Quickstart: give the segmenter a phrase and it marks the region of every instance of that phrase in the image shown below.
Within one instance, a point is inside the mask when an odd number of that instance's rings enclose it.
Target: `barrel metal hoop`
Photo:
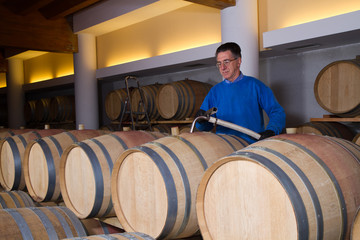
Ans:
[[[235,151],[239,150],[237,149],[236,149],[234,145],[227,139],[226,139],[224,135],[216,134],[216,136],[220,137],[222,139]]]
[[[32,207],[28,209],[32,210],[37,216],[38,216],[44,227],[49,237],[49,239],[59,239],[57,235],[56,231],[50,220],[43,211],[39,208]]]
[[[317,225],[317,238],[315,239],[323,239],[324,231],[324,222],[323,215],[320,202],[317,194],[312,184],[308,178],[300,168],[290,159],[284,155],[272,149],[266,147],[254,146],[250,146],[246,148],[247,150],[251,149],[255,149],[260,151],[264,151],[268,153],[270,153],[274,155],[283,161],[292,168],[300,178],[304,184],[311,197],[312,202],[315,210]]]
[[[16,208],[21,208],[21,205],[19,201],[14,194],[14,192],[13,194],[10,190],[8,193],[8,194],[12,199],[15,204]]]
[[[154,162],[158,168],[164,180],[166,191],[168,196],[172,196],[167,198],[168,202],[168,207],[167,216],[164,228],[158,237],[160,239],[164,238],[170,233],[174,226],[176,221],[176,217],[178,208],[178,202],[175,182],[169,169],[164,160],[160,155],[150,148],[145,146],[139,146],[137,148],[147,154]]]
[[[70,227],[63,216],[56,210],[54,209],[56,208],[49,207],[45,207],[54,214],[59,221],[66,235],[66,237],[74,237],[73,235]]]
[[[128,233],[125,232],[120,234],[130,240],[138,240],[138,238]],[[112,239],[107,239],[110,240],[115,240],[119,238],[114,238]]]
[[[15,209],[3,209],[6,211],[10,214],[15,221],[21,233],[23,240],[34,240],[32,233],[27,223],[21,214]]]
[[[26,202],[26,206],[30,206],[34,207],[35,205],[31,197],[26,193],[22,191],[14,191],[20,196],[21,196],[22,199]]]
[[[298,147],[307,153],[313,158],[321,165],[328,175],[333,183],[336,190],[338,194],[342,216],[342,227],[341,238],[339,239],[343,239],[345,237],[345,233],[347,228],[347,212],[345,200],[340,186],[337,180],[332,172],[326,164],[314,153],[310,150],[308,149],[304,146],[296,142],[286,139],[278,139],[278,140],[290,143]]]
[[[2,209],[8,208],[5,201],[1,195],[0,196],[0,205]]]
[[[52,136],[47,137],[53,142],[58,152],[59,156],[60,158],[63,152],[63,150],[60,144],[56,138]]]
[[[20,185],[20,183],[22,172],[22,166],[20,154],[19,150],[13,138],[8,137],[6,140],[10,146],[11,147],[14,159],[14,171],[15,169],[14,176],[14,182],[12,187],[10,190],[18,189]]]
[[[87,236],[87,235],[83,226],[81,222],[76,216],[69,208],[60,206],[58,206],[54,208],[56,208],[64,212],[69,218],[77,233],[78,237],[82,237]]]
[[[109,169],[109,176],[111,176],[112,171],[113,167],[113,163],[110,155],[106,148],[101,142],[94,138],[93,138],[89,140],[95,143],[95,144],[99,146],[99,147],[103,153],[107,162]],[[102,217],[104,217],[108,215],[113,208],[113,206],[111,198],[110,199],[109,204],[107,208]],[[97,169],[96,170],[101,172],[101,168]],[[97,157],[96,159],[98,161],[99,161]],[[95,169],[93,170],[95,171]]]
[[[32,131],[32,133],[36,135],[37,139],[42,138],[42,136],[36,131]]]
[[[122,140],[124,139],[122,139],[118,136],[114,134],[108,134],[111,136],[115,138],[122,146],[124,150],[128,149],[128,148],[127,144]]]
[[[41,147],[44,153],[47,164],[48,170],[48,187],[46,195],[43,201],[50,201],[54,193],[56,184],[56,173],[54,161],[52,156],[51,151],[48,145],[44,140],[43,138],[39,139],[38,138],[37,142]]]
[[[100,210],[102,205],[104,192],[104,187],[103,176],[101,171],[101,167],[98,161],[97,162],[97,157],[92,148],[88,146],[85,142],[77,142],[77,143],[84,151],[87,155],[90,161],[92,168],[95,180],[95,199],[93,207],[88,217],[94,217]]]
[[[271,172],[278,180],[284,188],[288,195],[293,206],[295,214],[297,224],[298,232],[298,240],[307,240],[309,236],[309,227],[308,220],[304,203],[301,198],[301,196],[296,187],[289,177],[281,168],[271,161],[265,157],[261,155],[251,152],[242,151],[238,151],[234,156],[244,156],[254,161],[260,163],[264,167],[270,170]]]
[[[177,119],[181,113],[181,112],[185,106],[184,96],[185,96],[184,92],[183,92],[182,88],[177,87],[177,84],[180,82],[176,82],[176,83],[171,84],[174,88],[177,94],[178,100],[178,108],[176,112],[173,117],[173,118]]]
[[[13,136],[19,138],[19,139],[22,143],[23,147],[26,148],[27,144],[27,142],[24,137],[25,136],[19,135],[15,135],[17,136]]]
[[[185,203],[184,216],[183,221],[178,231],[175,236],[177,236],[183,232],[188,223],[190,218],[191,206],[191,190],[189,180],[185,169],[181,161],[180,160],[172,150],[163,144],[162,144],[158,142],[152,142],[149,144],[154,144],[162,149],[169,155],[176,165],[180,173],[185,191]]]
[[[131,232],[131,234],[136,235],[141,237],[145,240],[155,240],[153,238],[146,234],[139,232]]]
[[[168,136],[170,137],[174,137],[182,141],[189,146],[198,157],[205,171],[208,167],[207,163],[205,159],[196,147],[190,142],[184,138],[179,136],[179,135],[175,136]]]
[[[194,97],[194,101],[192,103],[190,100],[190,94],[187,94],[188,98],[189,102],[188,100],[189,104],[187,106],[188,109],[184,112],[191,114],[190,115],[195,111],[196,98],[196,95],[193,88],[189,82],[187,81],[183,81],[183,84],[188,86],[189,91],[190,89],[191,95],[192,96]],[[187,92],[188,93],[189,93],[188,89]],[[190,107],[190,111],[188,111],[189,109]],[[183,116],[186,117],[188,116]]]
[[[73,141],[74,142],[78,142],[78,140],[72,133],[68,132],[63,132],[70,137]]]

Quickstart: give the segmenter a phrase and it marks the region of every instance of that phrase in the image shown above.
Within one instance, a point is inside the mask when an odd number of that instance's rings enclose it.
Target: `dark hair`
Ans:
[[[228,42],[221,45],[217,48],[215,56],[217,57],[218,53],[223,52],[230,50],[233,56],[233,57],[237,58],[240,57],[241,59],[241,49],[239,45],[237,43],[233,42]]]

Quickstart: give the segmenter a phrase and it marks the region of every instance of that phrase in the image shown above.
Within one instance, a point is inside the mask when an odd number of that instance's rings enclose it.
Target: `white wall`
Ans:
[[[329,113],[320,107],[316,100],[314,93],[314,83],[319,72],[327,65],[335,61],[341,60],[356,59],[356,54],[360,55],[360,43],[312,51],[290,55],[268,58],[260,60],[260,78],[267,82],[273,90],[279,102],[285,109],[287,116],[287,127],[292,127],[310,121],[310,118],[317,118]]]

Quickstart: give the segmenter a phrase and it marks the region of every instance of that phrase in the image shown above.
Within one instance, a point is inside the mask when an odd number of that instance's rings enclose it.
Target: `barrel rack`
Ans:
[[[310,121],[313,122],[360,122],[360,116],[355,117],[351,118],[345,118],[339,117],[335,115],[323,115],[323,118],[310,118]]]

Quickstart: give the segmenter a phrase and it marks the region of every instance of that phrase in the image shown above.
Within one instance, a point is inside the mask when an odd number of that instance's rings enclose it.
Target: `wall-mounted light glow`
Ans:
[[[6,73],[1,72],[0,75],[0,88],[3,88],[7,86],[6,83]]]

